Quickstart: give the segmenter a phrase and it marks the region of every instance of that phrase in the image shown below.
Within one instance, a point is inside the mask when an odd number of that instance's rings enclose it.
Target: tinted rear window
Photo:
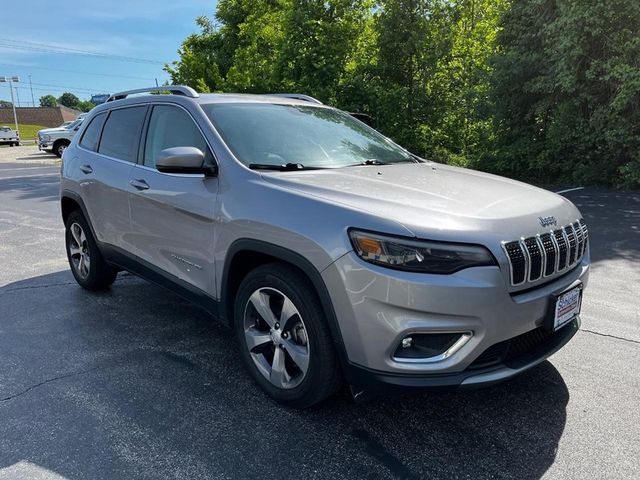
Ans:
[[[97,149],[100,138],[100,136],[106,117],[106,113],[100,113],[93,118],[90,123],[87,127],[83,134],[80,144],[82,147],[92,151],[96,151]]]
[[[146,106],[120,108],[111,112],[105,124],[99,148],[99,153],[125,161],[136,162],[138,142],[146,110]]]

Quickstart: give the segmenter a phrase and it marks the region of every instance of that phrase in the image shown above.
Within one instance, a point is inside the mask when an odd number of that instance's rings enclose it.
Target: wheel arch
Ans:
[[[239,239],[232,243],[228,250],[222,275],[220,306],[220,311],[229,325],[233,327],[233,306],[235,295],[242,280],[249,272],[257,267],[266,263],[279,262],[289,265],[297,269],[308,279],[315,290],[321,303],[340,361],[343,365],[347,358],[346,353],[336,314],[327,289],[320,273],[311,262],[298,253],[283,247],[255,239]]]
[[[81,197],[75,192],[64,189],[61,194],[60,203],[62,218],[65,225],[69,215],[76,210],[80,210],[88,224],[94,239],[99,243],[85,205]]]

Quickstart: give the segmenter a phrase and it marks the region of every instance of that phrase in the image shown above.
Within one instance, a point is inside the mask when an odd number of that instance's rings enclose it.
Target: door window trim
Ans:
[[[136,103],[138,104],[125,105],[112,108],[107,110],[108,115],[103,124],[98,144],[94,153],[108,159],[115,160],[132,165],[136,165],[138,160],[137,155],[134,155],[134,160],[130,161],[110,156],[100,152],[99,150],[102,142],[104,129],[112,113],[112,112],[129,108],[138,108],[142,107],[145,108],[145,113],[143,119],[143,123],[141,131],[144,130],[149,114],[149,103]],[[140,143],[142,142],[140,135],[138,135],[135,151],[139,152]],[[90,150],[84,149],[83,150],[91,152]]]
[[[213,159],[214,165],[219,169],[219,162],[214,150],[204,132],[192,114],[185,107],[180,104],[166,101],[154,102],[148,104],[148,109],[141,135],[136,164],[139,167],[158,173],[165,175],[191,177],[200,177],[205,178],[205,175],[200,173],[187,173],[177,174],[160,172],[159,170],[144,165],[144,152],[146,147],[147,135],[154,106],[168,106],[177,107],[186,112],[186,113],[197,128],[205,142]]]
[[[94,153],[98,153],[99,144],[102,138],[102,133],[110,112],[109,110],[105,110],[98,112],[88,121],[86,126],[83,130],[77,145],[83,150]],[[87,132],[93,123],[100,115],[104,115],[105,118],[98,134],[98,139],[96,145],[95,150],[91,150],[83,146],[82,143]]]

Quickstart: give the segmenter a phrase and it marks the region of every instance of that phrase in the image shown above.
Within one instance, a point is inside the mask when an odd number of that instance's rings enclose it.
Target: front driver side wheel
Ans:
[[[69,215],[66,222],[66,235],[65,233],[67,256],[71,270],[78,284],[88,290],[100,290],[108,288],[115,280],[117,272],[105,262],[90,229],[88,223],[80,211],[76,210]]]
[[[248,274],[240,285],[236,298],[234,312],[235,329],[244,362],[256,382],[272,397],[281,403],[297,408],[307,408],[323,400],[336,391],[340,383],[340,376],[334,347],[321,304],[311,283],[300,271],[283,264],[273,263],[259,267]]]

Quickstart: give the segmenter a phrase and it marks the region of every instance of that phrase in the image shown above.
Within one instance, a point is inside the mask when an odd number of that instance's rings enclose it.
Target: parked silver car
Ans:
[[[89,290],[107,288],[123,268],[181,293],[234,327],[244,362],[257,383],[277,401],[303,408],[323,400],[345,382],[357,393],[433,387],[467,387],[491,384],[509,378],[537,364],[566,344],[578,329],[582,292],[587,283],[590,259],[587,227],[576,207],[567,199],[539,188],[489,174],[423,161],[346,113],[302,96],[199,94],[187,87],[162,87],[171,94],[138,95],[155,89],[118,93],[92,111],[63,156],[61,202],[69,264],[78,283]]]

